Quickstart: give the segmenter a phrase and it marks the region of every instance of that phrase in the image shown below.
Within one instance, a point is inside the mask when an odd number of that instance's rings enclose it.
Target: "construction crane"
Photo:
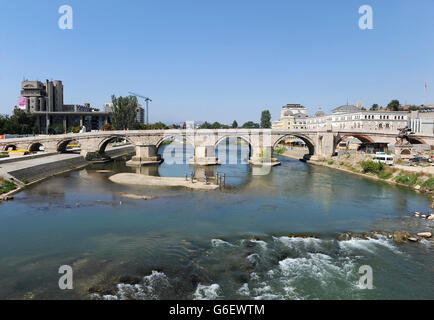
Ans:
[[[151,98],[140,95],[133,92],[129,92],[129,94],[137,97],[140,98],[144,99],[144,100],[146,104],[146,121],[145,119],[146,124],[149,124],[149,102],[152,102],[152,100]]]

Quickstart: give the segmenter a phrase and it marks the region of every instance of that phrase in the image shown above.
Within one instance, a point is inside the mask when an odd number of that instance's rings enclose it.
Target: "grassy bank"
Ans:
[[[309,160],[308,163],[320,165],[372,179],[386,182],[387,183],[409,187],[415,190],[426,193],[434,194],[434,178],[432,174],[424,172],[409,172],[400,168],[393,167],[379,163],[372,162],[372,156],[347,155],[343,156],[330,158],[325,158],[321,160]],[[287,150],[282,147],[283,151],[279,149],[276,154],[295,159],[301,159],[303,153],[307,153],[307,150]]]
[[[4,194],[14,190],[18,187],[14,184],[15,183],[5,180],[0,180],[0,194]]]
[[[428,193],[434,193],[434,178],[432,175],[423,173],[414,173],[401,170],[379,163],[374,162],[371,160],[367,160],[361,161],[355,164],[350,162],[326,159],[318,161],[310,161],[310,163],[315,163],[357,174],[385,182],[409,187],[418,191]]]

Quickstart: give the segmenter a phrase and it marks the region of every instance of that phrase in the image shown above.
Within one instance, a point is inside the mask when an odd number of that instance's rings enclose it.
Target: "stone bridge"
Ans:
[[[21,138],[0,140],[0,150],[21,150],[38,151],[40,147],[44,147],[45,152],[65,152],[68,144],[76,141],[81,147],[81,154],[86,158],[98,153],[103,155],[108,144],[119,138],[125,139],[135,146],[136,154],[130,163],[134,165],[141,165],[151,163],[157,163],[162,160],[157,150],[165,140],[176,140],[194,147],[194,155],[190,162],[199,165],[213,165],[219,163],[215,151],[218,144],[228,138],[239,138],[245,141],[250,146],[250,163],[255,164],[273,163],[272,155],[274,147],[281,141],[291,136],[297,137],[303,140],[309,149],[310,156],[314,158],[329,157],[335,153],[336,146],[346,137],[354,137],[364,142],[380,142],[395,146],[397,132],[383,131],[361,131],[341,130],[337,131],[327,130],[323,131],[301,130],[284,131],[267,129],[225,129],[213,130],[209,129],[189,130],[175,130],[121,131],[104,131],[85,133],[57,135],[43,135]],[[414,143],[434,145],[434,135],[412,137]]]

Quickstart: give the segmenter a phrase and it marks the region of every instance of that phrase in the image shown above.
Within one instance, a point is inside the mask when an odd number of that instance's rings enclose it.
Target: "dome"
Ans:
[[[320,107],[319,110],[315,113],[315,117],[321,117],[326,115],[322,110]]]
[[[293,114],[294,113],[288,110],[287,109],[284,113],[284,116],[292,116]]]
[[[332,109],[332,113],[349,113],[360,112],[361,110],[362,109],[354,105],[344,105],[339,107],[338,107],[333,110]]]

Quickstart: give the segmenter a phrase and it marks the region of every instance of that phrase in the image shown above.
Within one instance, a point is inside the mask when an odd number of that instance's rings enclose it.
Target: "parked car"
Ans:
[[[419,156],[409,159],[410,162],[416,162],[414,163],[425,162],[430,162],[428,158],[423,157]]]

